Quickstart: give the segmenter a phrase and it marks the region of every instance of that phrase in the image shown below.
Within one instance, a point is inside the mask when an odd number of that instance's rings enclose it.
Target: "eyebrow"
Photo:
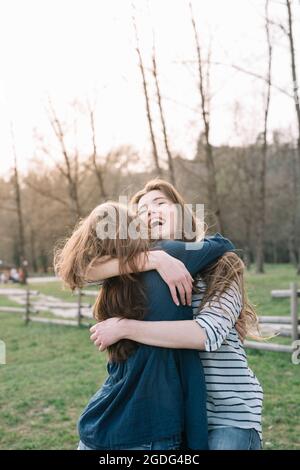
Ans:
[[[166,196],[159,196],[155,198],[151,201],[154,202],[160,199],[167,199]],[[145,205],[147,204],[143,204],[138,210],[139,213],[141,209],[147,206]]]

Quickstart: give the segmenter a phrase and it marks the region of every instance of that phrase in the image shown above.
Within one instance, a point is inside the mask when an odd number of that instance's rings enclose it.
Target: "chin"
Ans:
[[[160,234],[161,238],[166,239],[173,239],[174,237],[172,233],[169,232],[171,231],[163,230],[162,230]]]
[[[152,238],[157,240],[164,239],[173,239],[174,237],[174,235],[168,230],[163,227],[157,227],[156,229],[151,232]]]

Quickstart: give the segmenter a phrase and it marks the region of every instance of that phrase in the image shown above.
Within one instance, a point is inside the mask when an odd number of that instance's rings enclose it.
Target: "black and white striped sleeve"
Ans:
[[[206,332],[207,339],[205,343],[205,351],[214,351],[220,348],[222,344],[227,337],[237,321],[242,309],[242,294],[240,289],[236,283],[232,283],[232,285],[221,295],[219,299],[217,297],[205,303],[194,319]]]

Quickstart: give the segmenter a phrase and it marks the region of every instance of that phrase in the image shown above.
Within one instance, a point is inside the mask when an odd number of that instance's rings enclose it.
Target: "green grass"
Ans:
[[[264,391],[263,424],[264,449],[296,449],[300,450],[300,402],[299,398],[300,380],[300,364],[296,365],[292,364],[290,354],[274,352],[247,350],[249,365],[254,371],[261,383]]]
[[[0,449],[75,449],[77,441],[76,422],[80,412],[86,404],[89,397],[93,394],[103,381],[106,373],[105,364],[105,355],[98,353],[95,347],[89,342],[89,329],[83,328],[38,324],[31,323],[26,327],[18,316],[7,314],[0,314],[1,320],[1,339],[5,341],[7,354],[7,365],[0,365],[0,379],[1,383],[0,400]]]
[[[300,380],[300,365],[292,364],[290,354],[282,353],[248,350],[247,352],[250,366],[256,373],[264,389],[264,408],[263,415],[264,449],[300,449],[300,402],[299,398]],[[291,282],[298,282],[300,287],[300,279],[292,265],[282,265],[266,265],[265,274],[255,274],[252,270],[246,275],[249,295],[250,300],[255,304],[258,314],[263,315],[273,315],[277,316],[290,314],[290,299],[272,299],[270,290],[281,289],[288,289]],[[274,338],[272,342],[290,344],[291,340],[287,338]]]
[[[1,295],[0,298],[0,306],[3,307],[21,307],[23,306],[14,301],[10,300],[7,296]]]
[[[7,352],[7,365],[0,365],[0,449],[75,449],[78,441],[76,423],[79,415],[89,399],[101,384],[106,376],[106,356],[98,352],[89,340],[89,330],[81,328],[39,324],[33,323],[25,326],[19,315],[0,313],[1,327],[0,339],[5,340]],[[300,365],[292,365],[290,354],[256,351],[248,351],[249,363],[263,385],[265,397],[263,418],[264,444],[265,449],[300,449]],[[289,302],[271,298],[269,290],[279,288],[288,288],[290,282],[296,279],[293,268],[286,265],[267,267],[266,275],[256,275],[250,272],[247,276],[251,300],[256,303],[261,314],[286,315],[289,311]],[[57,295],[61,287],[55,283],[31,286],[50,295]],[[1,296],[1,301],[5,306],[5,298]]]
[[[252,270],[246,274],[246,278],[247,286],[250,300],[256,307],[259,315],[273,315],[277,316],[282,315],[288,315],[290,311],[290,304],[289,299],[272,299],[271,294],[271,290],[284,289],[288,289],[291,282],[298,282],[300,287],[300,277],[296,275],[295,270],[291,265],[285,264],[280,265],[266,265],[265,274],[255,274]]]
[[[43,294],[57,297],[63,300],[73,302],[77,302],[78,296],[76,293],[72,293],[71,291],[67,289],[62,286],[61,282],[57,281],[58,282],[40,283],[35,284],[33,283],[30,284],[30,289],[35,290]],[[83,296],[81,300],[85,303],[93,303],[95,300],[95,296]],[[84,290],[93,290],[98,289],[95,287],[89,287]]]

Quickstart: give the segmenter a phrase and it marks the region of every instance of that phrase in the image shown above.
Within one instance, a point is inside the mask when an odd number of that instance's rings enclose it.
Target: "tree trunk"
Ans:
[[[198,70],[199,82],[199,92],[201,100],[201,115],[204,128],[205,144],[205,161],[207,173],[207,192],[210,208],[213,212],[215,219],[217,231],[224,233],[224,228],[219,199],[215,165],[212,146],[210,142],[210,124],[209,101],[208,95],[209,91],[205,89],[203,66],[201,55],[201,50],[199,37],[191,3],[190,2],[191,19],[196,48]]]
[[[136,22],[133,16],[133,24],[135,33],[136,43],[136,49],[138,57],[140,70],[142,79],[143,90],[144,94],[146,109],[147,120],[149,128],[150,135],[152,146],[152,153],[155,167],[157,175],[160,177],[162,176],[162,172],[159,163],[159,159],[157,147],[155,137],[151,112],[150,105],[150,101],[147,84],[145,70],[142,57],[141,51],[139,46],[139,42]]]
[[[286,0],[287,11],[288,19],[288,35],[290,48],[291,66],[291,73],[293,85],[293,90],[294,102],[297,120],[298,134],[297,142],[298,158],[298,182],[300,176],[300,106],[298,86],[298,81],[296,59],[294,42],[293,21],[293,16],[291,2],[290,0]],[[298,215],[300,211],[299,204],[300,206],[300,190],[299,188],[300,184],[298,183],[297,186],[297,192],[296,197],[297,201],[296,208],[296,221]],[[300,274],[300,256],[298,256],[298,266],[297,273]]]
[[[166,126],[166,122],[163,110],[160,90],[158,78],[156,61],[155,50],[153,46],[152,65],[153,65],[152,72],[155,80],[157,97],[161,120],[165,147],[167,155],[169,172],[171,182],[174,186],[176,184],[175,179],[174,167],[173,163],[173,159],[170,148],[167,133]]]
[[[297,249],[296,243],[297,223],[297,210],[298,204],[297,197],[298,191],[297,186],[297,182],[299,178],[297,176],[298,162],[298,158],[294,156],[293,148],[291,151],[291,156],[292,160],[290,177],[291,183],[289,191],[290,191],[290,196],[289,200],[290,206],[290,214],[289,233],[288,246],[290,263],[298,270]]]
[[[266,165],[268,146],[267,140],[268,126],[268,119],[270,106],[271,86],[272,60],[272,47],[270,38],[269,21],[268,10],[269,4],[269,0],[266,0],[265,6],[266,18],[266,23],[265,25],[267,41],[268,53],[267,89],[267,93],[264,114],[264,122],[263,141],[261,155],[260,169],[258,177],[258,211],[256,225],[257,223],[256,232],[256,273],[264,273],[264,243],[265,221],[266,183]]]
[[[35,273],[38,271],[36,257],[36,249],[35,242],[36,242],[35,238],[35,234],[33,229],[31,227],[30,232],[30,246],[31,260],[31,264],[32,268]]]
[[[95,172],[98,183],[100,194],[101,199],[104,201],[107,197],[106,191],[105,190],[102,172],[96,160],[97,158],[97,150],[96,139],[95,122],[95,118],[93,109],[89,109],[90,115],[90,120],[92,132],[92,139],[93,149],[92,160],[93,168]]]
[[[278,255],[277,244],[275,240],[273,240],[272,249],[272,259],[274,264],[277,264],[278,262]]]
[[[18,256],[21,264],[25,259],[25,243],[24,228],[22,208],[21,192],[20,187],[18,168],[17,156],[14,141],[14,137],[12,128],[11,127],[12,144],[13,148],[14,162],[14,176],[13,180],[15,197],[16,208],[18,228]]]
[[[78,189],[78,155],[76,152],[75,157],[69,155],[65,141],[65,136],[62,124],[59,119],[52,104],[49,98],[49,106],[51,113],[50,119],[50,123],[57,138],[60,146],[62,155],[64,160],[64,168],[58,162],[56,165],[58,169],[65,179],[67,183],[67,188],[69,197],[69,201],[72,223],[78,220],[81,216],[81,210],[79,202]]]

